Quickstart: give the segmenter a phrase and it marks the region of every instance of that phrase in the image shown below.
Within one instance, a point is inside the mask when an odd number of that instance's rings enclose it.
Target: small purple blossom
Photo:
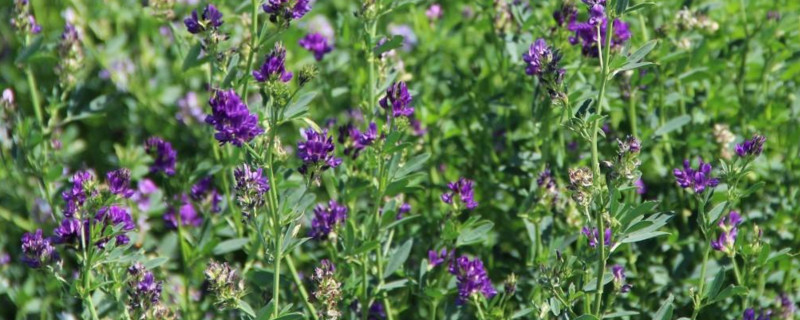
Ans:
[[[25,233],[21,239],[21,244],[22,254],[21,261],[23,262],[32,268],[38,268],[44,265],[50,264],[60,260],[60,256],[51,243],[50,238],[43,238],[41,229],[37,229],[36,233]]]
[[[460,305],[467,301],[474,294],[479,293],[488,299],[494,297],[497,293],[489,278],[481,260],[477,258],[470,261],[467,256],[462,256],[449,264],[449,272],[457,277],[458,296],[456,303]]]
[[[193,10],[192,15],[184,19],[184,23],[188,31],[193,34],[201,33],[207,30],[216,30],[224,23],[222,19],[223,15],[214,5],[208,4],[203,10],[202,16],[198,17],[197,9]]]
[[[325,54],[330,53],[333,49],[329,44],[326,37],[319,33],[311,33],[299,40],[299,45],[303,48],[313,53],[316,60],[321,61]]]
[[[270,21],[276,23],[280,20],[284,20],[287,24],[292,20],[300,19],[311,10],[311,0],[297,0],[293,6],[289,6],[291,1],[287,0],[267,0],[262,6],[263,11],[270,15]]]
[[[683,170],[675,168],[673,173],[679,186],[683,188],[691,188],[696,193],[702,193],[708,188],[715,188],[719,183],[719,179],[711,177],[712,166],[708,163],[703,162],[702,158],[699,158],[699,162],[698,169],[696,170],[692,168],[688,159],[683,162]]]
[[[407,52],[412,50],[418,43],[418,38],[414,31],[412,27],[406,24],[400,24],[398,25],[390,24],[387,28],[388,33],[393,36],[397,35],[403,37],[403,41],[402,50]],[[385,41],[388,39],[384,38],[383,40]]]
[[[593,228],[591,229],[587,227],[583,227],[581,232],[586,236],[589,242],[589,247],[595,248],[600,241],[599,238],[599,233],[597,228]],[[608,246],[612,245],[612,238],[613,234],[611,228],[606,228],[604,234],[604,246]]]
[[[314,216],[311,222],[311,228],[309,236],[319,240],[323,240],[327,239],[332,231],[347,218],[348,208],[339,204],[335,200],[330,200],[327,207],[322,204],[318,204],[313,211]]]
[[[547,88],[551,95],[555,95],[555,93],[561,91],[559,86],[563,81],[566,70],[559,67],[561,55],[557,50],[554,50],[548,46],[544,39],[539,38],[532,44],[527,52],[523,53],[523,60],[526,64],[526,74],[537,77],[542,84]]]
[[[130,242],[130,239],[123,232],[131,231],[135,229],[135,224],[128,210],[117,206],[112,205],[112,206],[100,208],[95,216],[95,223],[102,224],[100,235],[105,234],[106,227],[112,227],[118,225],[122,226],[121,230],[123,234],[116,235],[116,245],[124,245]],[[104,249],[108,239],[102,238],[95,243],[99,249]]]
[[[411,212],[411,205],[408,203],[403,203],[399,208],[397,213],[396,216],[396,220],[401,220],[404,216],[405,215]]]
[[[466,209],[470,210],[475,208],[478,204],[474,199],[473,181],[462,177],[457,181],[448,183],[448,189],[451,191],[445,193],[441,195],[441,200],[448,204],[453,204],[454,197],[458,195],[460,202],[464,204]]]
[[[760,155],[763,151],[763,146],[766,141],[766,137],[759,135],[754,135],[752,139],[749,140],[745,140],[742,144],[738,144],[735,146],[735,150],[738,156],[743,158],[748,156],[752,157],[756,157]]]
[[[132,200],[137,203],[137,207],[142,211],[148,211],[150,208],[150,195],[158,190],[158,188],[152,180],[148,179],[143,179],[138,182],[137,189],[131,199]]]
[[[756,315],[755,309],[749,308],[744,311],[742,320],[770,320],[770,319],[772,315],[772,310],[762,310]]]
[[[82,241],[80,231],[83,230],[85,239],[89,239],[88,229],[83,229],[83,225],[88,225],[88,220],[81,221],[75,218],[66,218],[61,221],[60,225],[53,230],[54,235],[52,240],[56,244],[78,244]]]
[[[781,314],[784,319],[790,319],[794,314],[796,310],[796,307],[790,296],[786,292],[779,294],[778,300],[781,305]]]
[[[263,205],[265,200],[264,196],[270,188],[269,182],[264,173],[262,168],[251,169],[247,164],[243,164],[242,166],[234,170],[234,175],[236,183],[235,188],[237,195],[237,200],[242,207],[244,215],[249,215],[255,208]]]
[[[309,128],[302,131],[306,141],[297,142],[297,155],[304,162],[299,171],[303,174],[311,172],[313,177],[314,169],[326,170],[332,167],[337,167],[341,164],[342,160],[333,156],[334,145],[331,137],[326,129],[321,132],[317,132],[313,128]]]
[[[598,39],[596,25],[591,24],[592,20],[585,22],[576,22],[575,15],[568,25],[567,29],[575,34],[569,38],[569,42],[573,45],[581,44],[583,55],[589,57],[598,57],[598,41],[602,42],[603,47],[605,45],[607,37],[607,28],[608,22],[607,18],[603,17],[601,22],[596,22],[600,27],[600,38]],[[611,40],[611,49],[621,47],[626,41],[630,39],[632,35],[627,24],[621,20],[615,19],[612,24],[613,28],[613,34]]]
[[[425,13],[428,19],[432,21],[439,20],[443,15],[443,11],[440,4],[436,3],[434,3],[427,9]]]
[[[632,285],[625,282],[626,277],[624,267],[620,265],[614,265],[611,269],[615,284],[621,293],[625,293],[629,292],[632,287]]]
[[[176,119],[180,122],[184,124],[188,124],[194,122],[204,122],[206,116],[203,110],[198,101],[197,94],[191,91],[186,93],[186,95],[177,101],[178,108],[178,112],[176,114]]]
[[[412,116],[414,112],[414,108],[410,106],[412,99],[405,82],[401,81],[400,82],[396,82],[387,88],[386,92],[386,96],[379,100],[379,103],[382,108],[387,109],[391,108],[391,117],[398,117],[403,116],[408,117]]]
[[[344,154],[351,155],[353,159],[357,158],[361,151],[367,147],[373,144],[378,137],[377,130],[377,125],[373,122],[371,122],[366,131],[362,132],[353,125],[349,124],[339,127],[339,136],[338,141],[343,144],[348,142],[346,138],[352,139],[352,144],[349,144],[345,147]]]
[[[213,113],[206,116],[205,122],[211,125],[216,129],[215,137],[219,142],[221,146],[228,142],[239,147],[248,142],[265,131],[258,125],[258,116],[250,112],[247,106],[236,93],[233,89],[225,91],[221,90],[215,91],[209,101]]]
[[[80,209],[88,198],[94,194],[94,191],[87,190],[94,178],[93,174],[87,170],[81,170],[83,171],[78,171],[73,175],[71,180],[72,184],[72,187],[62,192],[62,198],[65,203],[64,216],[70,218],[74,216],[76,212]]]
[[[203,221],[203,219],[198,213],[186,194],[180,196],[180,205],[177,209],[174,205],[169,207],[163,217],[165,224],[168,229],[176,229],[180,221],[181,225],[186,226],[192,226],[197,227],[201,225]],[[179,212],[176,214],[176,209]]]
[[[110,192],[125,198],[129,198],[134,194],[134,190],[130,188],[130,172],[127,168],[122,168],[107,173],[106,177]]]
[[[255,79],[259,82],[263,82],[272,81],[278,79],[283,82],[288,82],[293,78],[293,73],[286,70],[285,66],[286,50],[283,46],[277,43],[272,51],[265,57],[265,61],[258,70],[254,70],[252,73]]]
[[[428,260],[429,268],[434,268],[446,261],[448,257],[448,252],[446,248],[442,248],[438,253],[434,250],[429,250],[428,253]]]
[[[128,272],[131,278],[128,284],[128,291],[130,298],[129,306],[135,310],[146,311],[152,306],[159,303],[162,291],[162,281],[156,281],[152,272],[146,270],[144,266],[140,263],[137,263],[128,268]]]
[[[153,158],[153,162],[150,167],[150,173],[163,172],[170,176],[175,174],[175,169],[177,153],[173,148],[170,142],[165,141],[159,137],[150,137],[145,144],[145,151]]]
[[[723,217],[719,220],[718,225],[721,230],[718,238],[710,242],[711,247],[715,250],[725,252],[731,254],[734,250],[734,246],[738,233],[738,226],[742,223],[742,219],[739,213],[735,211],[731,211],[728,216]]]
[[[642,195],[644,195],[647,191],[647,187],[643,179],[639,178],[634,183],[635,188],[636,186],[636,190],[637,194]]]

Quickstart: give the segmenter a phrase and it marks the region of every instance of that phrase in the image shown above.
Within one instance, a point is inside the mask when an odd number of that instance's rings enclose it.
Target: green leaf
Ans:
[[[144,263],[143,264],[144,267],[149,270],[152,270],[162,265],[168,261],[170,259],[167,257],[159,257],[150,260]]]
[[[237,238],[235,239],[231,239],[223,241],[214,247],[213,252],[214,255],[220,255],[238,250],[240,249],[249,242],[249,238]]]
[[[703,293],[704,298],[708,300],[713,300],[717,295],[722,286],[725,276],[724,268],[723,270],[718,271],[711,283],[707,288],[706,292]],[[706,281],[706,279],[701,279],[701,281]]]
[[[394,254],[392,254],[390,259],[387,263],[383,277],[386,278],[390,276],[402,266],[408,258],[413,244],[413,239],[410,239],[405,242],[398,248],[395,250]]]
[[[391,291],[391,290],[404,287],[408,281],[408,279],[402,279],[400,280],[393,281],[391,282],[385,283],[378,288],[378,291]]]
[[[283,121],[288,121],[293,119],[297,117],[305,115],[308,111],[310,102],[316,97],[317,93],[316,91],[312,91],[304,94],[297,99],[290,105],[284,109],[282,116]]]
[[[238,75],[239,68],[238,67],[238,63],[240,59],[240,55],[238,54],[234,54],[231,59],[228,65],[228,72],[222,82],[221,88],[222,87],[229,87],[233,79],[236,75]]]
[[[303,314],[295,312],[287,314],[285,314],[273,319],[274,320],[295,320],[304,319]]]
[[[667,299],[653,316],[652,319],[655,320],[671,320],[673,312],[673,303],[674,297],[671,293]]]
[[[598,318],[593,315],[588,314],[584,314],[574,319],[575,320],[598,320]]]
[[[655,131],[654,136],[660,136],[676,130],[682,127],[687,124],[691,121],[691,116],[687,115],[683,115],[674,118],[670,120],[662,126]]]
[[[387,41],[383,44],[373,49],[374,55],[379,56],[387,51],[395,49],[401,47],[403,43],[404,39],[401,35],[394,35]]]
[[[653,2],[641,2],[643,3],[639,3],[632,6],[627,7],[625,13],[631,13],[635,11],[657,5]]]
[[[715,224],[725,208],[727,204],[727,201],[724,201],[718,204],[708,212],[708,225],[709,227],[714,225]]]
[[[256,315],[250,304],[243,300],[238,300],[238,309],[239,309],[248,315],[252,318],[256,318]]]
[[[622,13],[626,12],[629,2],[628,0],[616,0],[616,7],[615,12],[618,13]]]
[[[627,63],[618,69],[612,71],[610,75],[609,74],[609,79],[612,79],[616,74],[630,70],[633,70],[646,66],[655,64],[651,62],[629,62],[631,63]]]
[[[392,177],[391,181],[395,181],[400,179],[404,177],[410,173],[415,171],[419,169],[430,157],[430,153],[423,153],[412,158],[405,162],[403,166],[398,168]]]
[[[512,313],[511,319],[516,319],[521,318],[529,314],[535,310],[534,308],[530,307],[524,309],[516,311],[513,315]]]
[[[208,61],[208,56],[199,59],[200,52],[201,54],[202,47],[201,43],[197,43],[191,48],[184,59],[182,66],[182,71],[186,71],[197,66],[201,65],[207,61]]]
[[[765,184],[765,182],[763,181],[759,181],[746,190],[741,194],[741,198],[743,198],[761,189]]]
[[[20,64],[27,61],[30,57],[37,53],[41,49],[43,42],[43,37],[40,35],[38,35],[33,38],[31,43],[23,49],[17,57],[14,62],[16,64]]]
[[[746,296],[748,289],[744,287],[731,285],[718,294],[710,303],[721,301],[733,296]]]
[[[494,224],[489,221],[482,221],[477,224],[477,226],[468,229],[461,232],[458,237],[456,243],[456,247],[468,245],[480,242],[482,242],[489,231],[493,228]]]
[[[638,49],[627,58],[629,62],[638,62],[642,60],[646,55],[654,49],[657,43],[657,40],[650,40]]]

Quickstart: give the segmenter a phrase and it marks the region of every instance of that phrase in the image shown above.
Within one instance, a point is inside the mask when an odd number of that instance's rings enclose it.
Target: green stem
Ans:
[[[737,264],[735,254],[734,254],[730,256],[732,263],[736,280],[738,285],[742,286],[743,284],[741,274]]]
[[[309,312],[315,320],[318,319],[317,311],[313,305],[309,300],[309,296],[297,272],[290,254],[289,256],[288,253],[284,258],[295,282],[303,299],[303,303],[309,311]]]
[[[598,225],[599,242],[597,246],[599,247],[599,253],[597,269],[596,273],[597,273],[596,287],[597,293],[595,299],[595,314],[598,318],[602,318],[601,313],[602,298],[604,289],[603,282],[603,278],[605,270],[605,264],[606,260],[605,253],[605,224],[600,210],[597,210],[596,217]]]
[[[630,123],[631,134],[633,137],[638,139],[637,113],[636,112],[636,92],[633,88],[629,100],[628,111],[628,115]]]
[[[486,319],[484,314],[480,303],[477,298],[477,295],[472,295],[473,300],[477,310],[479,319],[484,320]]]
[[[43,128],[44,126],[44,122],[42,109],[38,94],[36,82],[34,75],[30,67],[26,67],[25,70],[27,78],[29,88],[32,102],[36,118],[39,124]]]
[[[703,304],[702,298],[704,290],[705,278],[706,269],[709,255],[711,250],[710,246],[706,246],[706,248],[703,259],[701,267],[700,277],[700,281],[698,294],[700,298],[698,298],[692,315],[692,320],[696,319],[699,313],[702,308],[702,302]]]
[[[243,83],[242,87],[240,90],[243,99],[246,99],[248,91],[248,82],[255,54],[257,50],[256,46],[256,42],[258,37],[257,33],[258,11],[258,5],[259,1],[255,0],[252,0],[251,23],[252,24],[251,28],[250,51],[248,55],[247,64],[245,71],[246,72]]]

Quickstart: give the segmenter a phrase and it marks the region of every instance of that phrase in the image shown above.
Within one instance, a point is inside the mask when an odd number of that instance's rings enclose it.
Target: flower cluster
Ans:
[[[209,285],[210,291],[216,295],[215,305],[229,309],[234,308],[238,305],[238,301],[242,298],[245,293],[244,282],[234,269],[229,266],[227,262],[221,264],[213,260],[208,265],[204,272]]]
[[[206,116],[203,110],[198,101],[197,94],[191,91],[186,93],[184,97],[181,98],[177,101],[178,111],[175,116],[177,120],[183,124],[190,124],[196,122],[204,122]]]
[[[778,300],[781,305],[781,314],[784,319],[791,319],[796,310],[796,306],[788,294],[784,292],[778,296]]]
[[[632,180],[639,176],[638,168],[641,162],[638,157],[638,155],[641,150],[641,144],[639,140],[632,136],[628,135],[624,140],[617,140],[618,146],[617,156],[613,165],[612,178],[623,178],[628,180]]]
[[[570,185],[568,189],[572,191],[572,199],[582,206],[587,206],[591,201],[591,188],[593,184],[593,174],[590,169],[583,167],[582,168],[572,169],[569,170]]]
[[[204,32],[208,30],[216,31],[224,23],[222,19],[223,15],[214,5],[208,4],[203,10],[202,15],[198,17],[198,13],[196,9],[192,11],[192,16],[184,19],[184,23],[188,31],[193,34],[196,34]]]
[[[738,156],[743,158],[748,157],[756,157],[760,155],[763,151],[763,146],[766,141],[766,137],[759,135],[754,135],[752,139],[746,140],[741,144],[736,144],[735,151]]]
[[[22,256],[21,261],[32,268],[37,268],[59,261],[60,257],[57,251],[56,251],[49,238],[43,238],[41,229],[37,229],[36,233],[25,233],[21,239]]]
[[[129,212],[125,209],[118,206],[112,205],[112,206],[100,208],[95,216],[95,223],[102,225],[99,232],[101,236],[95,244],[100,249],[104,249],[109,239],[102,236],[107,233],[106,228],[121,225],[121,231],[124,233],[116,235],[116,245],[123,245],[128,243],[131,241],[124,232],[131,231],[136,227]]]
[[[335,320],[339,318],[341,314],[337,306],[342,297],[341,287],[341,283],[337,281],[334,275],[336,270],[334,265],[328,259],[323,259],[320,263],[320,267],[315,268],[314,273],[311,278],[316,283],[316,289],[313,293],[314,300],[318,306],[318,315],[323,319]]]
[[[30,4],[29,0],[14,0],[14,15],[11,21],[11,25],[22,35],[33,34],[37,34],[41,32],[42,28],[37,22],[34,16],[30,12]]]
[[[625,282],[626,277],[624,267],[620,265],[614,265],[611,269],[613,277],[614,284],[616,289],[623,293],[628,293],[633,286],[630,284]]]
[[[729,147],[730,144],[735,141],[735,136],[730,130],[728,125],[722,124],[715,124],[713,128],[713,134],[716,142],[719,146],[720,150],[720,155],[723,159],[730,160],[733,155]]]
[[[744,311],[742,319],[745,320],[770,320],[771,317],[773,313],[772,310],[761,310],[757,315],[755,310],[751,308],[749,308]]]
[[[284,82],[288,82],[293,78],[293,73],[286,70],[285,66],[286,50],[280,43],[276,43],[273,49],[265,58],[265,60],[258,70],[252,70],[253,77],[259,82],[271,82],[277,80]]]
[[[443,15],[443,11],[440,4],[436,3],[434,3],[427,9],[425,13],[428,19],[432,21],[439,20]]]
[[[598,44],[604,46],[607,41],[608,25],[608,19],[605,14],[606,0],[583,0],[589,6],[589,19],[585,22],[577,22],[577,12],[571,12],[570,21],[567,26],[568,30],[575,33],[569,38],[569,42],[573,45],[581,44],[582,48],[582,52],[584,56],[593,57],[598,57]],[[627,24],[619,19],[615,19],[612,23],[613,34],[611,36],[611,48],[618,48],[628,40],[632,35]],[[599,28],[599,38],[598,35],[598,26]]]
[[[539,175],[536,180],[539,190],[541,190],[542,197],[549,203],[554,203],[558,196],[558,190],[556,182],[549,167],[546,167]]]
[[[130,170],[123,168],[106,173],[106,177],[109,189],[112,194],[115,194],[125,198],[129,198],[134,194],[134,190],[130,188]]]
[[[258,124],[258,116],[250,112],[247,106],[236,93],[233,89],[225,91],[221,90],[215,91],[209,101],[213,113],[206,116],[205,122],[213,126],[217,132],[214,136],[222,146],[227,142],[240,147],[245,143],[247,143],[265,131]]]
[[[84,171],[79,171],[74,174],[71,179],[72,187],[62,192],[62,199],[65,201],[64,216],[70,218],[74,217],[89,197],[93,196],[96,192],[93,188],[94,176],[90,171],[82,170]]]
[[[362,150],[373,144],[378,137],[377,126],[374,122],[371,122],[366,131],[362,132],[352,124],[349,124],[339,127],[339,137],[338,139],[340,143],[345,144],[344,154],[350,156],[354,159],[356,159]]]
[[[477,258],[471,260],[466,256],[461,256],[449,264],[449,272],[457,277],[458,296],[456,303],[460,305],[467,301],[474,294],[479,293],[488,299],[494,297],[497,293],[489,278],[481,260]]]
[[[160,300],[162,291],[162,281],[156,281],[152,272],[146,270],[142,264],[138,262],[127,269],[130,277],[128,284],[128,292],[130,299],[128,305],[129,309],[135,314],[141,314],[143,319],[149,311],[154,310],[156,306],[160,304]]]
[[[673,173],[679,186],[683,188],[691,188],[695,193],[699,194],[703,192],[707,189],[716,187],[719,183],[719,179],[711,177],[712,166],[708,163],[703,162],[702,158],[699,159],[698,170],[692,168],[688,159],[683,162],[683,170],[677,168],[673,170]]]
[[[304,37],[299,40],[299,45],[303,48],[313,53],[316,60],[321,61],[325,54],[330,53],[333,49],[329,44],[326,37],[319,33],[310,33]]]
[[[591,248],[595,248],[600,241],[600,235],[597,228],[593,228],[583,227],[581,231],[584,236],[588,239],[588,243]],[[613,243],[612,239],[613,235],[611,228],[606,228],[604,232],[604,238],[603,240],[604,246],[611,246]]]
[[[731,211],[728,216],[724,217],[719,220],[718,225],[721,230],[718,238],[710,242],[711,247],[715,250],[724,252],[728,254],[733,254],[735,250],[734,246],[738,233],[738,227],[741,223],[742,219],[739,213],[735,211]]]
[[[288,25],[292,20],[296,20],[301,18],[311,10],[312,0],[267,0],[262,6],[263,11],[270,15],[270,21],[277,24]]]
[[[80,40],[80,34],[74,25],[67,23],[61,36],[58,49],[59,55],[59,63],[56,70],[61,79],[62,86],[71,87],[76,84],[76,74],[81,71],[84,58]]]
[[[331,234],[338,225],[344,222],[347,217],[348,208],[339,204],[334,200],[330,200],[327,207],[322,204],[318,204],[313,211],[314,216],[311,221],[311,229],[308,235],[318,240],[324,240],[332,236]]]
[[[379,103],[382,108],[387,109],[391,108],[391,117],[399,117],[403,116],[410,117],[414,114],[414,107],[410,106],[412,99],[405,82],[401,81],[400,82],[396,82],[387,88],[386,92],[386,96],[379,100]]]
[[[462,177],[457,181],[448,183],[448,189],[451,191],[441,194],[441,200],[445,203],[450,204],[454,204],[454,199],[457,195],[461,203],[455,205],[463,204],[466,209],[471,210],[478,206],[478,203],[474,199],[473,181]]]
[[[163,219],[167,228],[172,229],[176,229],[180,223],[181,226],[192,226],[197,227],[201,225],[203,221],[203,217],[198,213],[190,199],[186,194],[181,194],[179,201],[179,206],[177,209],[175,205],[170,206],[164,214]]]
[[[331,136],[328,136],[328,132],[326,128],[322,132],[318,132],[310,127],[302,132],[306,140],[298,142],[297,147],[297,155],[303,161],[303,165],[298,170],[303,174],[310,173],[312,178],[317,171],[323,171],[333,167],[337,167],[341,164],[342,160],[333,156],[334,144]]]
[[[145,144],[145,151],[153,158],[153,162],[150,167],[150,172],[152,173],[163,172],[170,176],[175,174],[175,168],[177,156],[177,152],[173,148],[170,142],[165,141],[159,137],[150,137]]]
[[[217,213],[221,211],[220,205],[222,200],[222,197],[217,189],[212,187],[213,179],[212,175],[207,177],[203,178],[192,186],[191,189],[190,196],[192,200],[203,203],[210,204],[211,211]]]
[[[408,203],[403,203],[399,208],[397,213],[396,216],[396,220],[401,220],[404,216],[405,215],[411,212],[411,205]]]
[[[234,175],[236,183],[235,190],[237,194],[237,199],[240,206],[244,209],[243,214],[250,216],[251,212],[257,208],[263,206],[264,202],[264,195],[270,188],[269,182],[267,178],[264,174],[262,168],[252,169],[247,164],[243,164],[242,166],[234,170]]]
[[[539,81],[548,91],[553,98],[558,97],[564,89],[560,88],[564,78],[565,69],[558,67],[562,56],[557,50],[554,50],[548,46],[544,39],[539,38],[532,44],[527,52],[523,53],[522,58],[526,65],[526,74],[538,77]]]

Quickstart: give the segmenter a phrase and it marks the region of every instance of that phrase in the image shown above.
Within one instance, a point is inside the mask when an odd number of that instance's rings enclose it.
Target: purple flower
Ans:
[[[784,319],[791,319],[792,315],[795,313],[796,307],[790,296],[786,293],[781,293],[778,298],[781,305],[781,314]]]
[[[236,182],[236,191],[251,191],[256,193],[262,195],[268,191],[270,187],[267,177],[263,173],[263,168],[258,168],[253,170],[245,163],[242,167],[234,169],[234,174]]]
[[[95,216],[95,222],[103,224],[100,233],[101,235],[105,233],[106,227],[120,225],[122,226],[123,234],[116,235],[116,245],[123,245],[129,243],[130,239],[123,233],[132,230],[136,227],[130,214],[126,209],[113,205],[108,207],[104,207],[99,210]],[[96,242],[96,246],[100,249],[104,249],[108,239],[103,238]]]
[[[766,141],[766,137],[759,135],[754,135],[751,140],[745,140],[742,144],[738,144],[735,146],[735,150],[738,156],[743,158],[748,156],[755,157],[759,156],[763,151],[763,146]]]
[[[556,86],[563,81],[565,70],[558,67],[561,57],[560,53],[554,50],[548,46],[544,39],[539,38],[532,44],[527,52],[523,54],[523,60],[526,64],[526,74],[538,77],[548,88],[551,92],[557,90]]]
[[[328,39],[319,33],[311,33],[299,40],[299,45],[303,48],[313,53],[316,60],[319,61],[324,57],[324,55],[332,51],[333,48],[328,44]]]
[[[130,170],[123,168],[106,173],[106,176],[109,187],[110,192],[117,195],[121,196],[125,198],[129,198],[134,194],[134,190],[130,188]]]
[[[537,183],[538,187],[549,191],[553,191],[557,188],[555,179],[553,178],[552,173],[549,167],[546,167],[540,174],[537,179]]]
[[[148,211],[150,207],[150,200],[149,195],[158,191],[158,188],[152,180],[147,179],[143,179],[138,182],[137,190],[134,194],[131,199],[137,203],[139,210],[144,211]]]
[[[3,266],[8,264],[11,262],[11,258],[9,254],[7,253],[3,253],[1,254],[0,255],[0,266]]]
[[[65,203],[64,216],[68,218],[73,217],[78,210],[83,206],[88,197],[93,195],[94,191],[87,190],[94,179],[93,175],[90,171],[84,170],[82,171],[77,171],[72,177],[72,187],[62,192],[62,197]]]
[[[223,145],[227,142],[240,147],[265,131],[258,126],[258,116],[250,112],[246,104],[240,98],[233,89],[225,91],[221,90],[215,91],[209,101],[212,110],[211,114],[206,116],[205,122],[214,126],[216,131],[215,138]]]
[[[202,108],[198,102],[197,95],[196,93],[190,91],[183,97],[178,100],[177,103],[179,109],[176,115],[176,119],[180,122],[184,124],[188,124],[194,122],[203,122],[205,118],[205,115]]]
[[[427,9],[425,13],[429,20],[438,20],[442,17],[443,13],[442,9],[440,4],[436,3],[434,3]]]
[[[396,216],[396,220],[401,220],[406,214],[410,213],[411,209],[411,205],[408,203],[403,203],[399,208],[397,213]]]
[[[427,133],[427,129],[422,127],[422,123],[417,119],[415,117],[411,117],[409,121],[410,126],[413,130],[413,134],[416,136],[422,136],[426,134]]]
[[[614,265],[611,270],[613,275],[615,284],[621,293],[625,293],[629,292],[633,285],[625,283],[626,277],[624,267],[620,265]]]
[[[581,23],[576,21],[574,15],[568,26],[568,30],[576,33],[568,39],[572,45],[582,44],[582,52],[584,56],[593,57],[598,57],[598,52],[597,45],[599,40],[605,45],[607,37],[607,26],[608,22],[607,18],[603,17],[601,22],[595,22],[600,24],[600,40],[598,38],[596,26],[592,24],[592,17],[589,21]],[[613,21],[613,34],[611,40],[611,48],[618,48],[628,40],[632,35],[627,24],[617,19]]]
[[[273,81],[277,79],[283,82],[289,82],[293,76],[292,72],[285,71],[285,63],[286,51],[284,47],[277,42],[274,48],[265,58],[265,61],[258,70],[254,70],[252,74],[258,82],[262,82]]]
[[[647,187],[643,180],[644,179],[639,178],[639,179],[635,181],[634,186],[635,184],[637,194],[642,195],[644,195],[647,191]]]
[[[414,32],[412,27],[406,24],[394,25],[392,24],[387,27],[389,34],[393,36],[397,35],[403,37],[403,44],[401,48],[405,51],[409,51],[413,49],[418,43],[418,37]],[[383,37],[383,42],[388,41],[389,40]],[[378,46],[384,44],[379,41]]]
[[[83,226],[88,224],[88,220],[83,221],[73,218],[65,218],[58,227],[53,230],[54,235],[52,238],[53,243],[58,244],[78,244],[82,241],[80,233],[82,229],[84,233],[84,238],[88,240],[90,236],[88,228],[84,230]]]
[[[683,166],[683,170],[675,168],[673,173],[679,186],[683,188],[691,188],[696,193],[702,193],[708,188],[715,188],[719,183],[719,179],[711,177],[712,166],[708,163],[703,162],[702,158],[699,158],[698,170],[691,168],[689,160],[684,160]]]
[[[177,215],[175,206],[170,206],[163,217],[165,224],[168,229],[176,229],[179,222],[178,218],[180,218],[180,222],[182,226],[192,226],[197,227],[201,225],[204,219],[198,214],[193,205],[189,200],[189,198],[186,194],[182,194],[180,200],[180,206],[178,209],[177,207],[178,213]]]
[[[772,314],[772,310],[762,310],[759,312],[757,317],[756,318],[756,313],[754,309],[750,308],[749,308],[744,311],[742,320],[770,320]]]
[[[291,20],[301,18],[311,10],[311,0],[297,0],[293,6],[289,6],[290,2],[289,0],[269,0],[262,5],[262,9],[268,14],[270,15],[270,21],[277,23],[281,19],[285,20],[287,24]]]
[[[37,229],[36,233],[25,233],[21,239],[22,256],[20,260],[32,268],[37,268],[60,260],[60,256],[51,243],[50,239],[42,237],[42,229]]]
[[[718,225],[721,230],[719,237],[717,239],[710,242],[711,247],[715,250],[725,252],[729,254],[733,253],[734,249],[734,245],[738,234],[738,227],[742,221],[740,214],[735,211],[731,211],[729,215],[719,220]]]
[[[146,311],[152,306],[159,303],[162,291],[162,281],[156,281],[152,272],[145,270],[145,267],[139,262],[128,268],[128,272],[131,277],[128,286],[128,292],[130,296],[130,307],[135,310]]]
[[[346,138],[352,139],[352,144],[345,147],[344,154],[351,155],[353,159],[357,158],[361,151],[374,143],[378,136],[377,131],[377,125],[373,122],[371,122],[367,130],[362,132],[353,125],[349,124],[339,127],[339,136],[338,141],[343,144],[348,142]]]
[[[457,277],[458,296],[456,303],[460,305],[467,301],[473,294],[480,293],[489,300],[498,293],[494,287],[493,287],[481,260],[477,258],[471,261],[467,256],[462,256],[449,264],[449,272]]]
[[[173,148],[170,142],[165,141],[159,137],[150,137],[145,144],[145,150],[153,159],[153,163],[150,168],[150,173],[163,172],[170,176],[175,174],[175,169],[177,153]]]
[[[223,17],[222,13],[212,4],[208,4],[204,9],[202,15],[202,21],[198,16],[197,9],[193,10],[191,17],[184,18],[184,23],[187,29],[190,33],[195,34],[208,30],[217,30],[223,23],[222,17]]]
[[[781,15],[779,11],[771,10],[769,11],[768,11],[766,16],[767,20],[779,21],[781,19]]]
[[[553,13],[553,17],[559,27],[565,25],[563,24],[569,20],[575,20],[577,16],[578,12],[576,7],[572,3],[564,2],[560,8]]]
[[[302,132],[306,140],[298,142],[297,149],[297,155],[303,161],[303,165],[298,169],[303,175],[311,171],[312,177],[317,168],[323,171],[332,167],[336,167],[341,164],[342,160],[333,156],[334,146],[332,137],[328,136],[327,128],[319,133],[310,127]]]
[[[379,301],[374,301],[371,305],[368,312],[368,320],[379,320],[386,319],[387,315],[385,311],[383,303]]]
[[[589,14],[590,18],[589,17],[588,23],[593,26],[596,26],[604,21],[605,17],[605,10],[604,6],[599,4],[596,4],[591,6],[589,10]]]
[[[314,216],[311,222],[311,228],[309,236],[319,240],[324,240],[328,238],[330,234],[339,224],[343,223],[347,216],[348,208],[339,204],[335,200],[330,200],[327,207],[323,206],[322,204],[318,204],[313,211]]]
[[[599,233],[597,228],[590,229],[587,227],[583,227],[581,232],[586,236],[589,242],[589,247],[595,248],[599,242]],[[608,246],[612,245],[612,238],[613,234],[611,228],[606,228],[604,234],[604,246]]]
[[[443,263],[448,257],[448,252],[446,248],[442,248],[438,253],[434,250],[429,250],[428,253],[428,258],[429,268],[434,268],[439,265]]]
[[[474,199],[473,181],[462,177],[457,181],[448,183],[448,189],[451,191],[445,193],[441,195],[441,200],[448,204],[453,204],[453,200],[455,196],[459,196],[460,202],[464,204],[466,208],[470,210],[475,208],[478,204]]]
[[[397,117],[404,116],[408,117],[412,116],[414,112],[414,108],[410,106],[413,97],[409,94],[406,83],[401,81],[393,84],[386,89],[386,96],[379,100],[379,103],[382,108],[387,109],[391,107],[392,117]]]

